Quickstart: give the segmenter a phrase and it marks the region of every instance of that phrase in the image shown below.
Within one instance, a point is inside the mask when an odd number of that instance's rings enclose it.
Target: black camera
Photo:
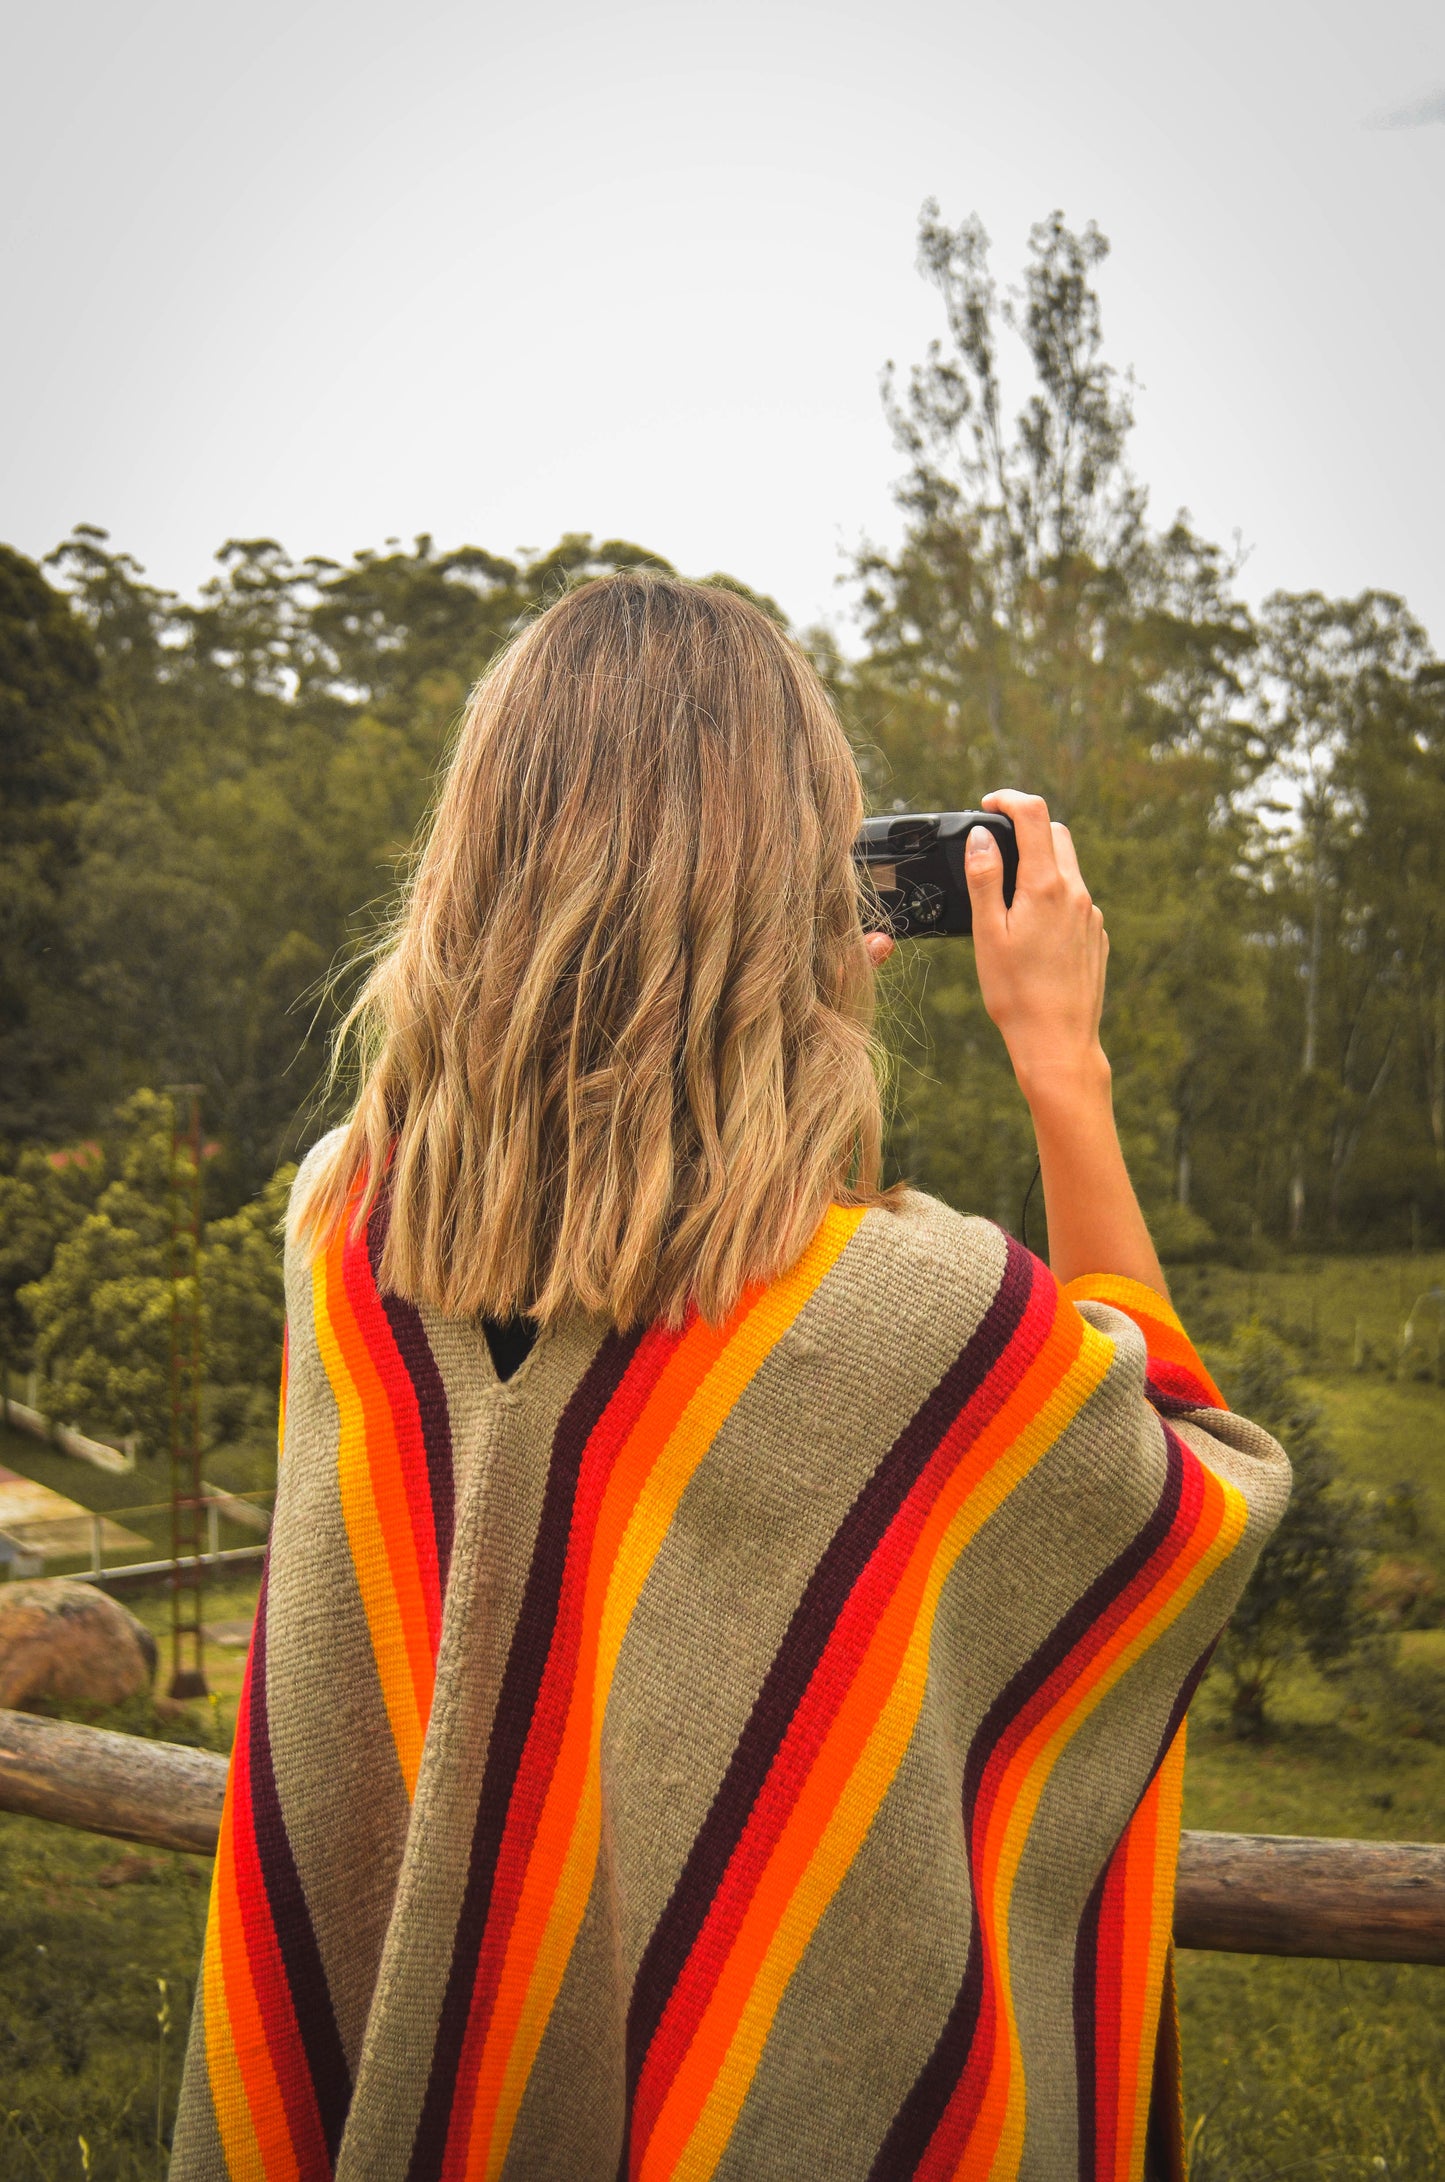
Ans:
[[[1013,900],[1018,864],[1018,847],[1013,821],[1005,815],[977,810],[940,813],[902,813],[866,818],[852,852],[865,880],[865,922],[898,938],[969,935],[972,930],[972,909],[964,869],[965,844],[972,827],[982,826],[992,834],[1003,854],[1005,903]]]

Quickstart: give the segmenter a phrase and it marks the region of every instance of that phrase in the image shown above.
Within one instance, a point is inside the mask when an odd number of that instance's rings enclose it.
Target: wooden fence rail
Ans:
[[[1445,1845],[1186,1832],[1182,1840],[1174,1929],[1177,1944],[1185,1949],[1445,1964]],[[227,1768],[218,1754],[12,1712],[0,1712],[0,1808],[152,1846],[210,1855],[216,1846]]]

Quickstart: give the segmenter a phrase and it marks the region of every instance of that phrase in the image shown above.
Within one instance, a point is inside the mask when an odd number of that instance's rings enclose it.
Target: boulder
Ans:
[[[158,1655],[154,1637],[135,1616],[97,1587],[67,1578],[0,1583],[0,1707],[14,1709],[38,1698],[112,1705],[149,1689]]]

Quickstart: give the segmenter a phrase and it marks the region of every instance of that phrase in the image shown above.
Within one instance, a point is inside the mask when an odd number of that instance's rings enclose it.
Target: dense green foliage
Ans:
[[[98,532],[82,529],[53,557],[62,592],[27,574],[103,698],[107,757],[66,812],[74,845],[55,890],[68,950],[52,972],[52,999],[67,1028],[51,1059],[46,1095],[7,1115],[11,1143],[55,1135],[57,1120],[92,1132],[131,1090],[185,1080],[204,1085],[207,1128],[222,1145],[211,1194],[229,1207],[255,1192],[306,1128],[330,1019],[326,980],[358,955],[381,923],[467,688],[520,618],[581,573],[653,559],[636,547],[569,538],[547,556],[520,565],[471,549],[442,555],[424,538],[409,553],[363,554],[346,570],[313,561],[298,567],[270,540],[227,544],[217,576],[194,607],[158,591]],[[59,732],[69,687],[50,700],[38,686],[27,713],[38,741]],[[15,606],[17,647],[40,609],[28,596]]]
[[[169,1446],[172,1300],[187,1301],[196,1272],[189,1235],[172,1236],[172,1211],[194,1174],[187,1148],[174,1142],[171,1100],[144,1089],[124,1101],[97,1139],[48,1155],[28,1149],[0,1181],[0,1322],[8,1339],[4,1361],[39,1377],[46,1411],[104,1434],[133,1438],[144,1455],[164,1453]],[[206,1222],[201,1238],[202,1360],[207,1439],[270,1426],[284,1317],[280,1257],[280,1230],[294,1166],[285,1165],[238,1212]],[[209,1141],[201,1149],[206,1166],[220,1148]]]
[[[889,403],[907,471],[899,494],[907,527],[901,550],[863,564],[865,656],[837,678],[879,807],[960,807],[1005,781],[1037,789],[1071,826],[1113,940],[1107,1037],[1130,1160],[1165,1255],[1246,1250],[1255,1237],[1406,1238],[1445,1231],[1445,678],[1400,600],[1274,596],[1254,618],[1233,594],[1231,563],[1179,518],[1159,531],[1126,465],[1128,395],[1106,361],[1091,275],[1107,248],[1093,228],[1074,236],[1056,218],[1035,229],[1023,292],[999,299],[976,222],[952,231],[927,207],[920,263],[943,298],[948,333]],[[925,945],[904,952],[898,1020],[925,1035],[905,1038],[895,1138],[900,1163],[942,1193],[1015,1224],[1033,1147],[1002,1051],[979,1007],[966,951]],[[1034,390],[1010,429],[1000,379],[1003,336],[1020,343]]]
[[[35,567],[8,548],[0,547],[0,805],[6,843],[0,869],[0,1135],[11,1140],[52,1131],[74,1117],[60,1089],[73,1046],[67,1007],[82,966],[75,948],[73,893],[80,856],[83,810],[100,793],[113,752],[108,746],[108,712],[100,697],[101,664],[82,621]]]
[[[1399,599],[1276,596],[1253,616],[1234,593],[1231,561],[1180,518],[1158,529],[1128,468],[1129,392],[1106,360],[1093,276],[1107,245],[1054,219],[1035,229],[1022,291],[999,298],[977,223],[953,230],[926,208],[920,262],[943,302],[946,333],[887,401],[904,459],[902,545],[859,561],[860,657],[816,639],[879,806],[962,806],[1004,781],[1037,787],[1071,824],[1113,935],[1109,1036],[1128,1151],[1166,1254],[1245,1250],[1255,1237],[1390,1244],[1445,1234],[1445,673]],[[15,856],[0,907],[0,1044],[8,1055],[0,1143],[12,1168],[25,1146],[96,1133],[129,1092],[179,1079],[201,1081],[220,1154],[207,1183],[215,1211],[234,1210],[314,1128],[327,1030],[388,910],[468,687],[512,630],[565,582],[658,555],[577,535],[531,559],[432,543],[298,565],[272,540],[231,541],[197,604],[160,591],[98,531],[81,528],[42,573],[12,553],[0,564],[0,786]],[[1032,1159],[1027,1121],[977,999],[966,947],[907,948],[888,988],[901,1059],[892,1143],[895,1163],[945,1195],[1014,1223]],[[1000,355],[1014,341],[1031,383],[1010,425]]]

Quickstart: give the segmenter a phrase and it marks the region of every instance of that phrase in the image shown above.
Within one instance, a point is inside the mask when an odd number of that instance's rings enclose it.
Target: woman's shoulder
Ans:
[[[303,1202],[309,1190],[315,1186],[337,1153],[347,1133],[344,1124],[332,1128],[319,1138],[303,1155],[297,1168],[291,1187],[291,1203],[293,1207]]]
[[[869,1209],[857,1231],[870,1247],[901,1263],[931,1262],[941,1266],[958,1267],[983,1261],[1001,1266],[1010,1240],[994,1222],[980,1216],[963,1213],[923,1191],[907,1185],[890,1202]]]
[[[314,1252],[310,1236],[302,1233],[302,1215],[340,1148],[346,1133],[342,1125],[327,1132],[304,1153],[291,1182],[285,1222],[284,1245],[288,1277],[294,1272],[308,1268]]]
[[[883,1300],[900,1316],[974,1322],[996,1294],[1006,1274],[1011,1246],[1008,1236],[990,1220],[961,1213],[924,1192],[909,1187],[890,1203],[871,1208],[864,1214],[837,1269],[844,1284],[854,1286],[860,1295]]]

